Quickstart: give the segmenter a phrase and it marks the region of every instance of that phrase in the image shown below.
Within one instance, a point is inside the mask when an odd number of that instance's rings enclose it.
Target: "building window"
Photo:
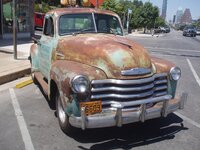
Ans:
[[[28,20],[29,12],[29,1],[27,0],[18,0],[16,13],[17,17],[18,32],[29,32],[29,18]],[[3,33],[12,33],[13,20],[12,16],[13,16],[12,10],[13,6],[12,4],[12,0],[2,0],[3,2],[3,8],[2,6],[3,12]]]

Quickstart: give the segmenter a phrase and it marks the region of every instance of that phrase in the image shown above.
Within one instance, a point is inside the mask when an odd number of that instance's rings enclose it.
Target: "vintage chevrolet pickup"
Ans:
[[[117,14],[109,11],[89,8],[60,8],[48,12],[45,17],[43,33],[40,40],[35,40],[35,44],[32,45],[30,53],[30,60],[32,68],[32,76],[35,83],[40,85],[48,97],[51,102],[55,103],[58,120],[61,128],[65,133],[69,133],[76,128],[82,128],[83,130],[89,128],[98,128],[116,126],[120,127],[124,124],[132,123],[160,117],[165,117],[170,113],[183,108],[188,95],[184,93],[179,96],[175,96],[177,82],[181,76],[181,69],[168,61],[158,58],[150,56],[144,48],[133,41],[125,38],[120,19]]]

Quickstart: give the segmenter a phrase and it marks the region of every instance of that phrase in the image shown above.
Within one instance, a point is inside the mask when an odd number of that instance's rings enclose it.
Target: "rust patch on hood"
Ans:
[[[104,71],[109,78],[126,78],[121,75],[121,70],[127,70],[133,68],[151,68],[151,60],[146,50],[134,42],[123,37],[113,35],[97,34],[81,34],[74,36],[70,36],[63,38],[58,42],[57,53],[64,56],[62,59],[79,62],[85,64],[99,68]],[[57,58],[59,59],[59,55]]]

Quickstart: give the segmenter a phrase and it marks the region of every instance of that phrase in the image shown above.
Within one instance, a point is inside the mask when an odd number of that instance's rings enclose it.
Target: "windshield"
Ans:
[[[59,20],[59,35],[75,34],[90,33],[105,33],[119,35],[123,35],[123,34],[118,18],[114,16],[102,14],[94,14],[95,22],[91,13],[82,13],[80,14],[66,14],[61,16]],[[96,24],[96,28],[95,26]]]
[[[92,18],[92,14],[65,14],[67,15],[63,15],[60,17],[59,24],[59,34],[62,35],[70,34],[86,30],[85,33],[86,31],[89,32],[95,32],[94,23]]]
[[[95,14],[94,17],[95,15],[95,20],[97,28],[97,32],[100,33],[106,33],[113,34],[122,35],[122,31],[118,18],[110,15],[100,14]]]

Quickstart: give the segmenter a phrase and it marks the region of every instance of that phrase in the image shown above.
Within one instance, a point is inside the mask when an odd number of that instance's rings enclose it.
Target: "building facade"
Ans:
[[[192,17],[190,11],[190,9],[185,9],[185,10],[182,17],[180,22],[182,23],[180,24],[191,24],[192,22]]]
[[[16,11],[17,29],[18,37],[31,37],[34,33],[34,0],[17,0],[15,1],[16,5]],[[12,38],[13,28],[13,0],[0,0],[0,18],[1,22],[0,31],[0,38]]]
[[[173,19],[172,23],[175,24],[176,19],[176,15],[173,15]]]
[[[175,22],[176,24],[180,24],[181,23],[181,19],[183,15],[183,11],[182,8],[179,8],[176,13],[176,21]]]
[[[167,0],[163,0],[162,8],[162,12],[161,17],[165,20],[166,19],[167,7]]]

